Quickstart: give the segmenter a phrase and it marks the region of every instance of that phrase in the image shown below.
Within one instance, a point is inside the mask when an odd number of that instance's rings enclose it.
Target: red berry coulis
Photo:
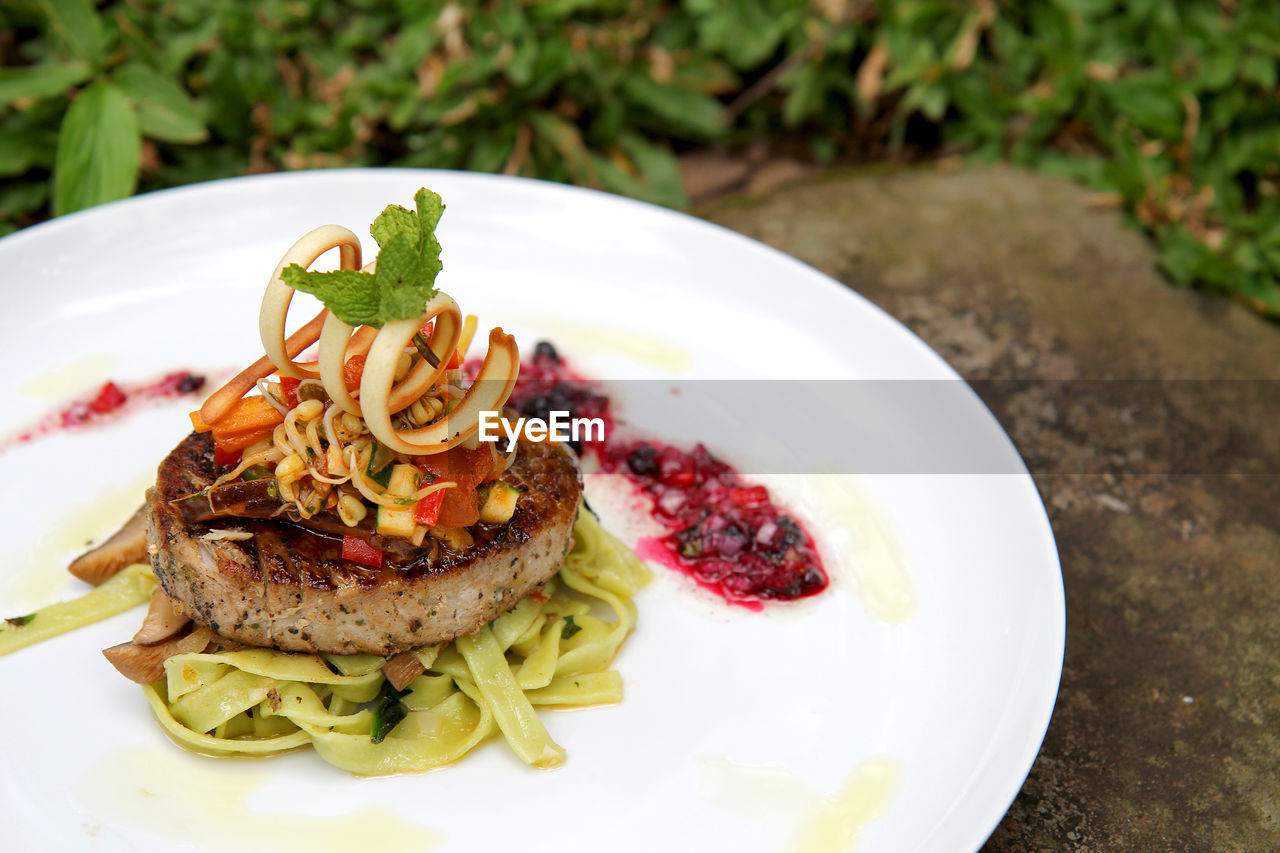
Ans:
[[[22,443],[29,442],[56,432],[81,428],[105,422],[121,416],[137,402],[165,400],[197,394],[207,382],[204,376],[187,371],[176,371],[150,382],[127,384],[108,381],[87,394],[42,417],[37,423],[21,431],[11,438],[0,443],[0,450]]]
[[[775,502],[766,486],[749,484],[733,467],[713,456],[701,443],[690,450],[648,440],[617,440],[608,396],[570,368],[550,343],[539,342],[532,359],[525,361],[509,405],[527,417],[547,418],[550,411],[569,411],[572,417],[601,417],[606,422],[605,440],[574,449],[596,453],[605,472],[622,472],[638,490],[653,500],[651,514],[668,532],[663,536],[642,539],[637,553],[686,574],[728,602],[759,611],[766,600],[793,600],[821,593],[830,583],[813,538],[799,520]]]

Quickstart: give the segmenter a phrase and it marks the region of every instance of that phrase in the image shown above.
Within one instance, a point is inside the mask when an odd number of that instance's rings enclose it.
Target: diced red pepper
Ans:
[[[416,503],[413,516],[415,522],[427,527],[436,526],[447,489],[442,489],[427,495]]]
[[[736,504],[743,506],[763,506],[769,502],[769,495],[766,487],[757,485],[749,487],[730,487],[729,492],[729,497]]]
[[[118,408],[126,402],[126,394],[113,382],[108,381],[101,388],[93,400],[89,403],[89,407],[94,413],[105,414]]]
[[[384,553],[361,537],[348,534],[343,537],[342,558],[370,567],[379,568],[383,566]]]
[[[663,477],[663,482],[674,487],[685,487],[694,483],[695,475],[693,471],[689,470],[681,470]]]
[[[299,399],[297,395],[297,390],[301,383],[301,380],[287,376],[283,376],[280,381],[281,389],[287,404],[290,408],[296,407],[299,403]]]
[[[436,320],[432,319],[422,325],[419,331],[423,336],[429,340],[434,331],[435,321]]]
[[[455,350],[447,365],[447,369],[453,369],[460,368],[463,364],[463,359],[460,351],[456,349]]]
[[[237,465],[243,454],[243,449],[229,448],[220,443],[215,443],[214,456],[215,465],[219,467],[227,467]]]
[[[359,388],[361,382],[366,359],[366,355],[354,355],[344,363],[344,382],[349,392],[354,391]]]
[[[490,477],[493,470],[493,459],[489,447],[483,447],[473,450],[462,447],[456,447],[444,453],[417,457],[412,462],[420,469],[435,476],[430,482],[441,480],[451,481],[457,484],[438,493],[444,495],[436,525],[444,527],[466,527],[476,523],[480,517],[476,487]]]

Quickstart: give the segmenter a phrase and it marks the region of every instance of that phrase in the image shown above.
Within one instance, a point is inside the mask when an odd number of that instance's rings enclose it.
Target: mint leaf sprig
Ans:
[[[295,263],[282,271],[281,278],[290,287],[316,296],[339,319],[351,326],[365,325],[380,328],[386,323],[421,315],[425,305],[437,293],[433,283],[443,266],[440,257],[441,248],[434,231],[444,211],[444,204],[438,194],[422,187],[414,196],[416,211],[410,211],[397,205],[390,205],[371,223],[370,232],[379,246],[375,273],[356,270],[313,272]]]

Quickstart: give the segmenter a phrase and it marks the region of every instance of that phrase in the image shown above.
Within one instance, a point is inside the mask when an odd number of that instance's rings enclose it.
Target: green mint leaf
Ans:
[[[385,319],[379,311],[379,294],[374,276],[360,271],[352,270],[340,270],[328,272],[311,272],[294,263],[282,272],[281,277],[284,283],[297,290],[315,295],[339,319],[351,326],[368,325],[381,327]]]
[[[379,253],[376,275],[380,300],[379,309],[383,317],[410,317],[421,314],[427,301],[436,294],[433,283],[441,268],[437,250],[432,257],[423,257],[410,234],[401,232],[390,238]]]
[[[415,195],[418,223],[422,234],[434,239],[434,231],[444,211],[444,203],[439,195],[422,187]]]
[[[415,202],[417,210],[417,221],[419,230],[417,248],[426,268],[430,271],[430,281],[434,282],[435,277],[443,267],[440,258],[441,247],[434,232],[444,211],[444,204],[439,195],[424,188],[415,193]],[[431,295],[435,295],[433,289]]]
[[[333,314],[347,324],[380,327],[391,321],[420,316],[427,302],[437,293],[433,283],[442,268],[440,245],[433,232],[444,210],[443,202],[437,194],[421,188],[415,195],[416,213],[394,204],[389,206],[371,223],[370,231],[380,248],[374,274],[358,271],[310,272],[295,264],[282,272],[282,280],[291,287],[317,296]]]
[[[412,234],[416,243],[417,235],[418,221],[414,214],[404,208],[397,205],[390,205],[377,217],[370,227],[371,234],[380,247],[385,247],[390,239],[397,233],[408,233]]]

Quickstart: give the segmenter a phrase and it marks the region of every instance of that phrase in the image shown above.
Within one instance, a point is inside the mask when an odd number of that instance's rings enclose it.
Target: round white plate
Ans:
[[[208,759],[181,752],[156,727],[140,690],[117,675],[98,651],[132,636],[141,614],[135,611],[0,659],[4,704],[0,741],[0,824],[8,847],[166,850],[179,842],[199,848],[353,849],[570,849],[589,839],[612,850],[783,850],[823,839],[867,851],[968,851],[980,846],[1019,789],[1042,740],[1055,699],[1064,642],[1064,600],[1054,540],[1036,490],[1002,431],[975,395],[964,389],[946,412],[874,411],[849,426],[849,447],[889,435],[897,446],[924,448],[937,424],[964,423],[963,443],[1013,463],[990,472],[883,474],[819,483],[811,478],[775,478],[821,539],[838,581],[818,599],[754,613],[718,604],[665,568],[639,597],[640,626],[617,660],[627,694],[620,706],[542,714],[569,761],[553,772],[525,768],[499,739],[451,768],[416,776],[358,779],[331,768],[307,751],[261,762]],[[761,244],[688,216],[605,194],[525,179],[418,170],[355,170],[284,174],[223,181],[142,196],[43,224],[0,241],[5,298],[1,429],[13,430],[102,380],[141,381],[180,366],[219,372],[258,358],[256,315],[262,287],[280,255],[301,234],[320,223],[343,223],[367,239],[367,225],[387,203],[408,204],[419,185],[436,189],[449,205],[440,229],[446,267],[439,283],[484,324],[505,326],[526,348],[545,335],[588,375],[643,378],[958,379],[944,361],[886,314],[824,275]],[[50,437],[5,451],[0,615],[10,616],[85,590],[62,570],[69,555],[128,516],[157,463],[188,429],[184,400],[95,428]],[[703,440],[729,459],[757,413],[746,415],[740,434],[665,436],[672,440]],[[909,615],[877,598],[893,578],[916,601]],[[785,356],[779,363],[759,357],[764,339]]]

